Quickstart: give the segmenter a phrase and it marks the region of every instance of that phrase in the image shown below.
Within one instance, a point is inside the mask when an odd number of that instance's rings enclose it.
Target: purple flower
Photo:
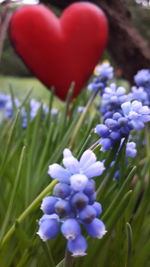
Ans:
[[[86,252],[85,252],[87,248],[87,242],[85,238],[83,237],[85,236],[79,235],[78,235],[76,239],[72,240],[68,240],[67,245],[68,250],[71,252],[73,257],[78,257],[87,255],[86,254]]]
[[[137,85],[143,87],[150,88],[150,69],[142,69],[144,70],[139,70],[135,76],[134,75],[134,80]]]
[[[123,113],[123,114],[127,119],[131,126],[132,124],[133,129],[138,130],[142,130],[140,129],[144,128],[144,124],[149,121],[150,121],[150,108],[147,106],[143,106],[141,102],[134,100],[136,101],[131,102],[127,102],[121,105]]]
[[[39,224],[39,229],[37,233],[43,241],[45,241],[49,239],[52,239],[56,237],[59,231],[59,223],[57,215],[56,217],[51,217],[51,215],[46,215],[45,217],[45,215],[40,219]]]
[[[102,103],[100,111],[102,112],[104,119],[108,118],[112,118],[113,114],[116,112],[120,112],[121,106],[121,104],[127,101],[128,101],[128,96],[126,93],[126,89],[123,87],[117,87],[115,83],[113,83],[109,85],[111,86],[105,88],[102,97]]]
[[[97,161],[96,162],[96,157],[94,153],[90,150],[86,150],[81,157],[79,161],[74,157],[69,149],[65,149],[64,152],[63,165],[66,167],[64,168],[58,164],[53,164],[49,166],[48,174],[54,179],[56,179],[62,182],[75,184],[75,181],[79,183],[79,180],[84,183],[85,186],[87,181],[89,181],[84,177],[91,178],[96,176],[100,176],[103,172],[105,168],[103,162]],[[76,175],[78,176],[73,176]]]
[[[134,142],[127,142],[126,149],[126,157],[128,157],[132,158],[136,157],[137,152],[136,147],[136,143]]]
[[[90,223],[85,224],[85,228],[87,232],[91,237],[101,239],[103,236],[107,231],[106,231],[104,223],[100,220],[96,218]]]
[[[44,213],[49,215],[55,213],[55,205],[58,200],[57,198],[52,196],[48,196],[48,197],[43,198],[41,206],[41,209]]]
[[[149,105],[150,103],[149,99],[148,94],[144,89],[143,87],[139,87],[133,86],[132,89],[131,93],[128,94],[129,99],[130,101],[135,100],[139,101],[140,102],[144,105]]]
[[[77,236],[81,234],[81,230],[80,225],[77,220],[76,220],[72,218],[69,218],[65,220],[61,227],[61,231],[62,233],[66,238],[66,239],[70,240],[74,240]]]
[[[54,196],[44,198],[42,203],[41,208],[45,214],[39,221],[39,227],[38,234],[44,241],[55,237],[57,233],[57,226],[61,224],[61,231],[62,233],[68,241],[67,244],[68,249],[72,254],[73,257],[81,256],[85,255],[85,251],[87,247],[87,243],[85,239],[81,234],[81,229],[80,225],[90,224],[101,214],[102,210],[101,205],[96,202],[95,182],[91,179],[102,174],[105,168],[103,162],[97,161],[94,153],[90,150],[86,150],[81,156],[80,160],[77,160],[69,149],[65,149],[63,153],[63,162],[64,168],[58,164],[53,164],[49,166],[48,172],[51,177],[58,180],[59,182],[54,188],[53,192]],[[53,231],[54,228],[54,234],[50,233],[50,226]]]
[[[102,147],[101,150],[103,151],[110,150],[116,143],[121,141],[122,138],[126,137],[130,134],[131,130],[140,130],[144,127],[146,122],[150,121],[150,108],[147,106],[136,100],[132,102],[130,101],[129,101],[122,104],[120,112],[117,112],[113,114],[112,118],[109,118],[104,121],[104,124],[100,124],[96,126],[95,131],[100,137],[101,137],[99,141]]]
[[[94,71],[94,74],[95,76],[93,80],[88,86],[88,90],[91,91],[98,91],[96,90],[101,89],[101,94],[103,93],[104,87],[105,87],[108,80],[113,78],[113,68],[110,64],[109,62],[105,62],[100,65],[97,65]]]

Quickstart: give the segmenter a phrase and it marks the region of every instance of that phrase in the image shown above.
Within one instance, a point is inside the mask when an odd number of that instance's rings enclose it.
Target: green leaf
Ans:
[[[64,267],[64,258],[63,260],[59,262],[56,266],[57,267]]]

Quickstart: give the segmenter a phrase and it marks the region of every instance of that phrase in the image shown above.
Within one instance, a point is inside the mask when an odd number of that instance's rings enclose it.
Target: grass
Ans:
[[[38,80],[35,78],[23,78],[7,76],[0,76],[0,91],[1,93],[10,94],[10,87],[13,91],[14,95],[20,99],[21,100],[23,100],[28,91],[32,90],[31,95],[32,98],[36,98],[35,99],[48,104],[49,99],[50,95],[50,91]],[[57,98],[55,98],[54,101],[54,107],[59,108],[61,105],[62,107],[62,102]]]
[[[96,178],[97,200],[102,204],[103,210],[101,218],[106,225],[107,233],[102,239],[98,240],[90,238],[86,235],[88,242],[87,256],[75,260],[73,267],[90,267],[93,263],[95,267],[150,267],[149,251],[150,215],[149,199],[150,193],[150,149],[149,124],[138,136],[140,141],[137,144],[137,156],[126,163],[124,152],[125,152],[126,139],[122,145],[122,147],[116,156],[119,144],[110,151],[103,153],[100,149],[99,145],[95,147],[95,143],[98,139],[93,130],[100,121],[101,113],[96,109],[97,105],[100,101],[99,96],[86,112],[80,115],[76,110],[79,105],[88,106],[89,96],[87,90],[84,90],[76,100],[69,107],[69,103],[63,103],[55,97],[49,100],[50,92],[39,82],[35,79],[31,78],[24,78],[4,77],[0,76],[0,91],[4,93],[9,93],[10,85],[13,90],[14,95],[23,100],[31,87],[33,88],[31,97],[46,103],[50,102],[48,114],[43,117],[41,108],[32,121],[28,121],[27,128],[23,129],[21,125],[21,114],[18,114],[10,120],[6,118],[0,125],[0,215],[0,266],[5,267],[54,267],[62,267],[65,250],[66,240],[59,234],[55,240],[50,240],[46,243],[42,242],[36,233],[38,229],[38,220],[42,215],[40,208],[42,197],[52,194],[52,190],[56,181],[51,179],[47,174],[48,166],[55,162],[61,164],[62,160],[62,153],[65,147],[70,147],[74,155],[78,157],[87,149],[92,147],[96,155],[98,160],[105,161],[106,170],[101,176]],[[58,107],[62,109],[57,116],[51,116],[51,107]],[[115,172],[120,169],[119,181],[114,179]],[[23,104],[29,114],[28,104],[28,100]],[[141,143],[146,139],[146,147]]]

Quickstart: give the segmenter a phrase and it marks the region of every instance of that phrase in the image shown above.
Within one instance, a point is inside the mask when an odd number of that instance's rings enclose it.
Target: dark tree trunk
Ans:
[[[108,49],[110,53],[117,65],[122,71],[122,76],[132,82],[133,75],[140,69],[145,68],[150,68],[150,49],[146,40],[145,40],[134,26],[132,22],[131,14],[129,10],[125,0],[92,0],[88,2],[94,3],[101,7],[104,11],[108,19],[109,25],[109,30],[110,32],[108,44]],[[63,9],[69,5],[74,2],[81,2],[80,0],[76,1],[70,0],[40,0],[44,3],[50,4],[60,9]]]

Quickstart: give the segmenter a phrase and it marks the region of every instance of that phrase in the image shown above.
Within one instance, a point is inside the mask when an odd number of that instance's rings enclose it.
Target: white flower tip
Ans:
[[[77,237],[73,234],[68,234],[65,236],[67,240],[73,240]]]
[[[77,251],[75,252],[70,256],[75,257],[79,257],[87,255],[87,253],[83,251]]]
[[[103,229],[105,230],[101,231],[97,237],[99,239],[101,239],[107,232],[107,230]]]
[[[38,234],[39,236],[42,240],[42,241],[46,242],[44,241],[47,241],[47,237],[39,230],[40,231],[36,232],[37,236]]]
[[[40,207],[40,208],[43,212],[43,202]]]
[[[60,167],[57,163],[53,163],[55,164],[49,165],[48,170],[48,175],[52,177],[50,178],[56,179],[56,177],[58,172],[58,168]]]
[[[69,150],[71,149],[65,148],[63,152],[63,154],[64,158],[69,157],[73,156],[72,155],[72,152]]]

